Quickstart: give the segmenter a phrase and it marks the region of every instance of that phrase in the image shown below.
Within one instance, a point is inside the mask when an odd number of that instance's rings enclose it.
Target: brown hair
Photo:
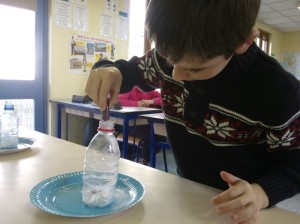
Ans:
[[[146,13],[146,27],[148,38],[155,43],[156,48],[160,54],[166,58],[171,62],[174,63],[181,59],[186,54],[199,56],[206,60],[221,55],[228,57],[234,53],[235,49],[247,39],[251,33],[255,23],[260,5],[261,0],[151,0]]]

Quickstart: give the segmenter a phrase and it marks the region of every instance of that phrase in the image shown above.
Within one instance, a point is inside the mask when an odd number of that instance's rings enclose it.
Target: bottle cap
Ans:
[[[99,125],[98,130],[102,131],[106,131],[113,132],[115,131],[114,126],[115,125],[114,122],[113,122],[109,120],[105,121],[101,120],[100,122],[99,120]]]
[[[14,110],[14,105],[9,103],[6,103],[4,106],[4,110]]]

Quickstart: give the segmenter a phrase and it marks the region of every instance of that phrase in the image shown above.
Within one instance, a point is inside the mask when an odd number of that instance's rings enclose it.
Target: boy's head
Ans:
[[[204,59],[211,59],[217,56],[223,55],[227,58],[231,56],[239,46],[245,42],[251,33],[256,20],[261,0],[151,0],[146,15],[146,27],[149,39],[154,41],[156,48],[161,55],[168,59],[172,64],[177,62],[187,55],[198,56]]]

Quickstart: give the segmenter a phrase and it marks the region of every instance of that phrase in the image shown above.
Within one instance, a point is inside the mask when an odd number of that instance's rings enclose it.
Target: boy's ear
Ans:
[[[245,42],[238,47],[235,51],[236,54],[242,54],[247,51],[247,50],[249,47],[253,42],[255,38],[259,35],[259,31],[257,30],[253,30],[250,35]]]

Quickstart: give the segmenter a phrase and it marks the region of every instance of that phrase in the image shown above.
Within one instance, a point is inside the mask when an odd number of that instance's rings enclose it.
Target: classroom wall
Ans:
[[[287,33],[284,33],[283,36],[283,43],[284,43],[281,47],[281,52],[299,52],[300,50],[300,32],[291,32]]]
[[[50,18],[49,31],[49,99],[71,99],[73,95],[85,95],[84,90],[90,68],[93,65],[89,65],[86,72],[74,74],[70,71],[70,41],[72,35],[76,36],[80,35],[114,42],[116,45],[115,56],[114,60],[121,58],[126,58],[127,54],[128,42],[126,38],[115,38],[114,28],[111,37],[100,35],[101,14],[111,15],[116,21],[119,14],[106,10],[106,0],[92,0],[82,1],[87,4],[82,6],[88,10],[88,32],[74,30],[73,27],[68,28],[58,25],[57,18],[57,6],[55,0],[50,0],[49,13]],[[69,118],[69,128],[70,130],[68,139],[73,142],[81,144],[82,140],[82,131],[86,118],[76,117],[71,115]],[[55,107],[49,102],[49,131],[50,135],[55,135],[56,121]],[[117,0],[118,11],[129,13],[129,0]],[[71,6],[73,7],[76,1],[70,1]],[[66,137],[63,131],[63,137]]]

